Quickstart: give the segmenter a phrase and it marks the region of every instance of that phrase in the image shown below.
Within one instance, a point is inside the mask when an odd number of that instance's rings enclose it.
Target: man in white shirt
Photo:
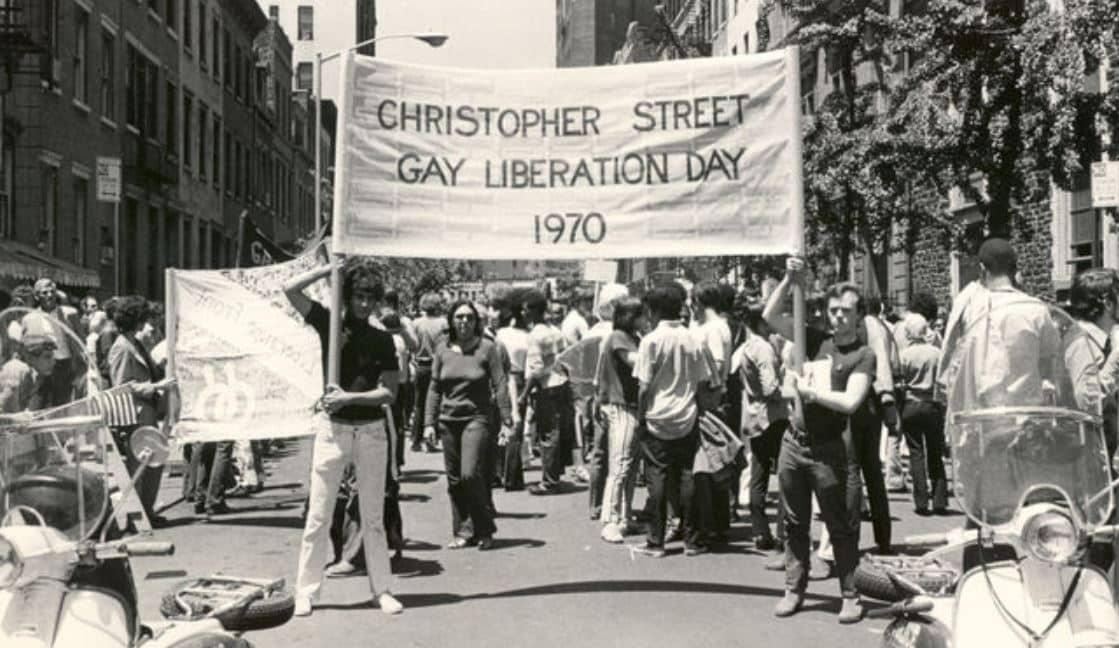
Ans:
[[[564,432],[572,413],[570,396],[566,377],[555,369],[556,358],[564,347],[562,335],[559,329],[547,323],[548,301],[538,290],[530,290],[525,294],[523,310],[529,330],[525,360],[525,370],[526,394],[535,393],[534,407],[538,445],[541,452],[541,481],[528,489],[530,493],[536,495],[548,495],[560,492],[561,482],[570,448]]]
[[[694,485],[691,468],[699,445],[695,424],[700,413],[697,399],[701,385],[718,381],[711,373],[702,348],[679,320],[687,296],[682,287],[671,284],[651,290],[645,297],[647,316],[655,328],[640,341],[633,375],[639,380],[638,420],[645,425],[647,432],[643,442],[651,518],[646,542],[633,550],[654,557],[663,557],[669,484],[679,484],[679,498],[686,555],[705,553],[695,522],[696,512],[693,508]]]
[[[560,326],[566,346],[572,346],[584,338],[588,333],[590,329],[587,318],[591,313],[593,302],[593,295],[579,292],[574,296],[570,309]]]

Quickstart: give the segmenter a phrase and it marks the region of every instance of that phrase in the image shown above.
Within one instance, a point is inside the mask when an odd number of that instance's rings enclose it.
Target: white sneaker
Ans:
[[[310,616],[312,611],[312,602],[310,598],[297,598],[295,602],[294,616],[299,616],[301,617]]]
[[[383,613],[390,615],[397,615],[403,612],[404,608],[403,604],[390,594],[386,592],[381,594],[377,597],[377,603]]]
[[[610,543],[619,544],[624,542],[624,537],[618,524],[612,523],[608,523],[603,526],[600,536],[603,540]]]

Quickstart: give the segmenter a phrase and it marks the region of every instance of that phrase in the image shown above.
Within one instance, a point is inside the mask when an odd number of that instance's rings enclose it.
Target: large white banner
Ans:
[[[181,443],[228,440],[290,437],[311,434],[312,409],[324,390],[320,339],[288,302],[281,289],[286,280],[324,263],[323,254],[309,253],[288,262],[253,268],[214,270],[168,270],[169,312],[173,336],[169,341],[170,364],[178,381],[181,407],[174,429]],[[317,283],[312,294],[320,303],[329,304],[326,281]]]
[[[799,69],[797,49],[754,55],[574,69],[485,71],[409,65],[350,54],[344,59],[334,210],[333,249],[346,254],[423,257],[563,259],[794,253],[802,238]]]

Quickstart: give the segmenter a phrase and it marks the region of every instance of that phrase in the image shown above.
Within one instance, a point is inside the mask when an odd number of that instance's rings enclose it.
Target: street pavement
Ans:
[[[837,624],[838,584],[834,579],[811,583],[803,612],[789,619],[775,619],[771,609],[783,591],[783,574],[762,569],[768,557],[753,550],[746,521],[734,524],[726,550],[687,558],[678,543],[664,559],[647,558],[598,539],[598,523],[589,520],[586,489],[555,496],[535,497],[526,492],[494,493],[499,516],[496,550],[488,552],[443,549],[450,537],[450,515],[441,455],[408,452],[402,478],[402,508],[408,545],[402,560],[394,561],[394,591],[407,608],[402,616],[390,617],[373,608],[366,578],[327,579],[313,615],[273,629],[246,634],[256,646],[402,647],[473,646],[595,647],[632,646],[811,646],[815,648],[877,645],[886,621],[870,620],[849,627]],[[288,440],[285,449],[268,462],[266,490],[250,498],[229,500],[235,513],[208,521],[194,515],[192,505],[182,501],[164,511],[174,526],[156,531],[155,538],[173,540],[177,548],[173,557],[135,559],[134,565],[143,619],[158,619],[161,594],[181,579],[217,573],[294,580],[310,460],[309,440]],[[908,495],[891,495],[895,544],[909,534],[943,530],[962,523],[961,517],[917,518]],[[180,479],[165,477],[160,501],[170,504],[180,496]],[[861,532],[864,549],[872,544],[869,522]],[[532,469],[525,477],[531,484],[540,474]]]

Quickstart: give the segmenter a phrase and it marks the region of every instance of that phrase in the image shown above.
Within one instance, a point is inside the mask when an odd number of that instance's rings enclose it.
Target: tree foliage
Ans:
[[[993,234],[1008,235],[1017,206],[1040,198],[1048,189],[1050,180],[1068,190],[1100,152],[1098,124],[1116,126],[1119,103],[1115,90],[1104,97],[1084,82],[1098,60],[1115,57],[1119,4],[1114,0],[1051,0],[1057,11],[1045,0],[924,0],[905,2],[900,16],[889,0],[777,0],[794,26],[785,42],[799,44],[807,65],[821,52],[829,87],[815,114],[805,120],[804,145],[806,201],[810,225],[808,240],[819,256],[838,258],[844,275],[846,258],[858,248],[878,257],[902,242],[894,236],[911,224],[953,226],[944,200],[951,188],[960,188],[975,203]]]

